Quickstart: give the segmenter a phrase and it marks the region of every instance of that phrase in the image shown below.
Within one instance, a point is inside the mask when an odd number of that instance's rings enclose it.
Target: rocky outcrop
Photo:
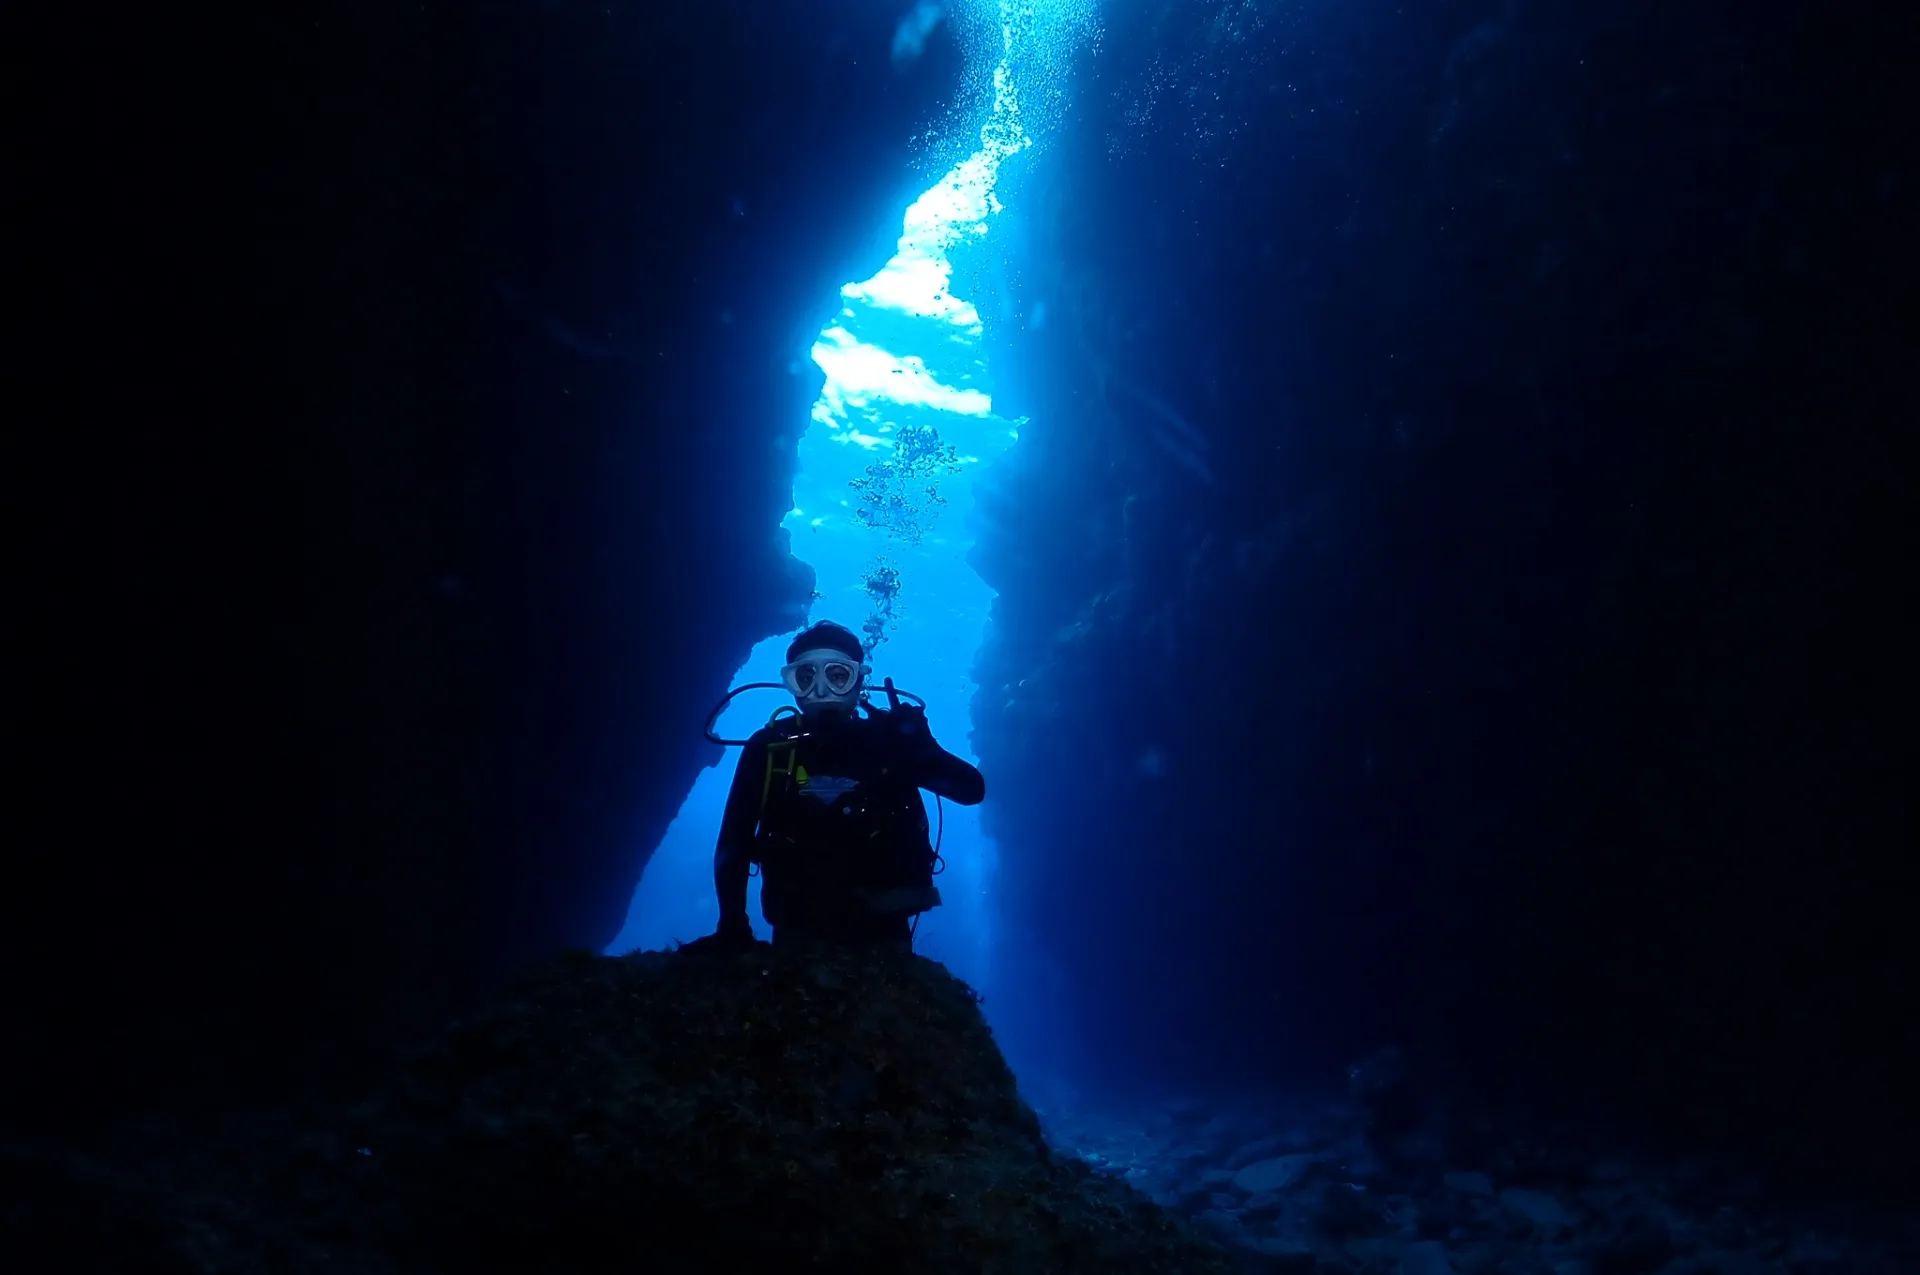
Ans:
[[[1000,1055],[971,990],[923,957],[760,948],[742,954],[644,953],[617,959],[581,954],[529,975],[502,1001],[421,1053],[373,1099],[314,1119],[278,1122],[229,1145],[186,1145],[152,1164],[110,1167],[74,1158],[6,1157],[0,1259],[9,1269],[141,1273],[361,1272],[400,1275],[470,1269],[548,1275],[630,1270],[697,1273],[731,1270],[922,1271],[951,1275],[1099,1272],[1103,1275],[1223,1275],[1235,1266],[1224,1250],[1129,1186],[1051,1148]]]

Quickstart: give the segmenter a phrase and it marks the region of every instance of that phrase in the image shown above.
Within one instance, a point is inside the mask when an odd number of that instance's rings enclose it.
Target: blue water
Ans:
[[[831,619],[868,634],[875,684],[886,678],[924,698],[935,734],[950,751],[978,763],[966,735],[972,668],[993,596],[965,561],[975,477],[1018,439],[1018,423],[995,414],[981,346],[981,317],[955,278],[953,255],[963,245],[1005,264],[991,237],[1004,174],[1029,151],[1059,97],[1057,82],[1073,47],[1096,33],[1091,7],[1081,2],[1018,7],[1009,0],[977,0],[954,20],[967,30],[980,101],[967,123],[979,143],[906,209],[896,251],[871,277],[842,287],[842,307],[809,352],[826,380],[799,441],[793,508],[783,522],[797,556],[817,573],[810,620]],[[711,865],[720,816],[738,752],[731,750],[700,775],[650,859],[610,953],[661,947],[710,933],[717,916]],[[915,947],[981,989],[994,987],[993,877],[996,851],[980,825],[979,808],[937,810],[943,906],[921,919]],[[717,726],[722,738],[742,739],[788,701],[779,691],[755,691],[736,698]],[[777,680],[790,634],[762,640],[735,675],[734,684]],[[758,878],[748,901],[758,922]]]

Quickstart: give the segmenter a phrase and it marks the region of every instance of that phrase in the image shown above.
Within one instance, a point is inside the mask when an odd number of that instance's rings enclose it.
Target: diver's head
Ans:
[[[864,651],[857,636],[843,626],[822,621],[801,632],[789,646],[782,678],[804,716],[825,718],[850,717],[854,713],[870,669],[864,658]]]

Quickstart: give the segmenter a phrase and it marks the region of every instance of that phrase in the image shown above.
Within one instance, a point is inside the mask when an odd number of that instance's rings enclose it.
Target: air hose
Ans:
[[[749,691],[763,689],[787,692],[787,686],[777,682],[746,683],[731,689],[716,703],[706,719],[703,733],[710,742],[723,746],[744,746],[749,740],[721,738],[717,733],[717,720],[734,698]],[[883,686],[893,706],[897,709],[899,700],[903,699],[924,710],[927,702],[916,694],[894,687],[890,677]],[[870,708],[870,693],[862,693],[861,704]]]
[[[723,746],[744,746],[749,740],[721,738],[717,732],[718,718],[737,696],[752,690],[767,689],[786,692],[785,684],[776,682],[759,682],[745,684],[731,689],[714,705],[705,722],[703,733],[710,742]],[[903,699],[924,710],[927,705],[923,697],[896,687],[889,676],[881,687],[889,700],[890,711],[896,711]],[[936,794],[938,824],[933,846],[935,857],[934,875],[944,872],[944,860],[940,858],[939,849],[944,836],[944,800]],[[863,692],[859,703],[871,709],[870,695]],[[775,719],[782,715],[776,711]]]

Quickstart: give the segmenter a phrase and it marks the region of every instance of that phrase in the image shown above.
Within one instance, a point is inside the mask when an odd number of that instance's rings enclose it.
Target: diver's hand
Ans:
[[[940,751],[940,747],[934,739],[923,707],[902,702],[898,707],[885,712],[881,719],[882,726],[891,744],[903,755],[909,758],[924,758]]]
[[[922,749],[933,744],[933,728],[927,725],[927,711],[918,705],[900,705],[899,709],[889,709],[879,717],[879,724],[910,749]]]
[[[710,954],[733,954],[750,950],[759,944],[753,933],[750,921],[744,916],[723,918],[717,930],[712,934],[680,946],[679,951],[693,951]]]

